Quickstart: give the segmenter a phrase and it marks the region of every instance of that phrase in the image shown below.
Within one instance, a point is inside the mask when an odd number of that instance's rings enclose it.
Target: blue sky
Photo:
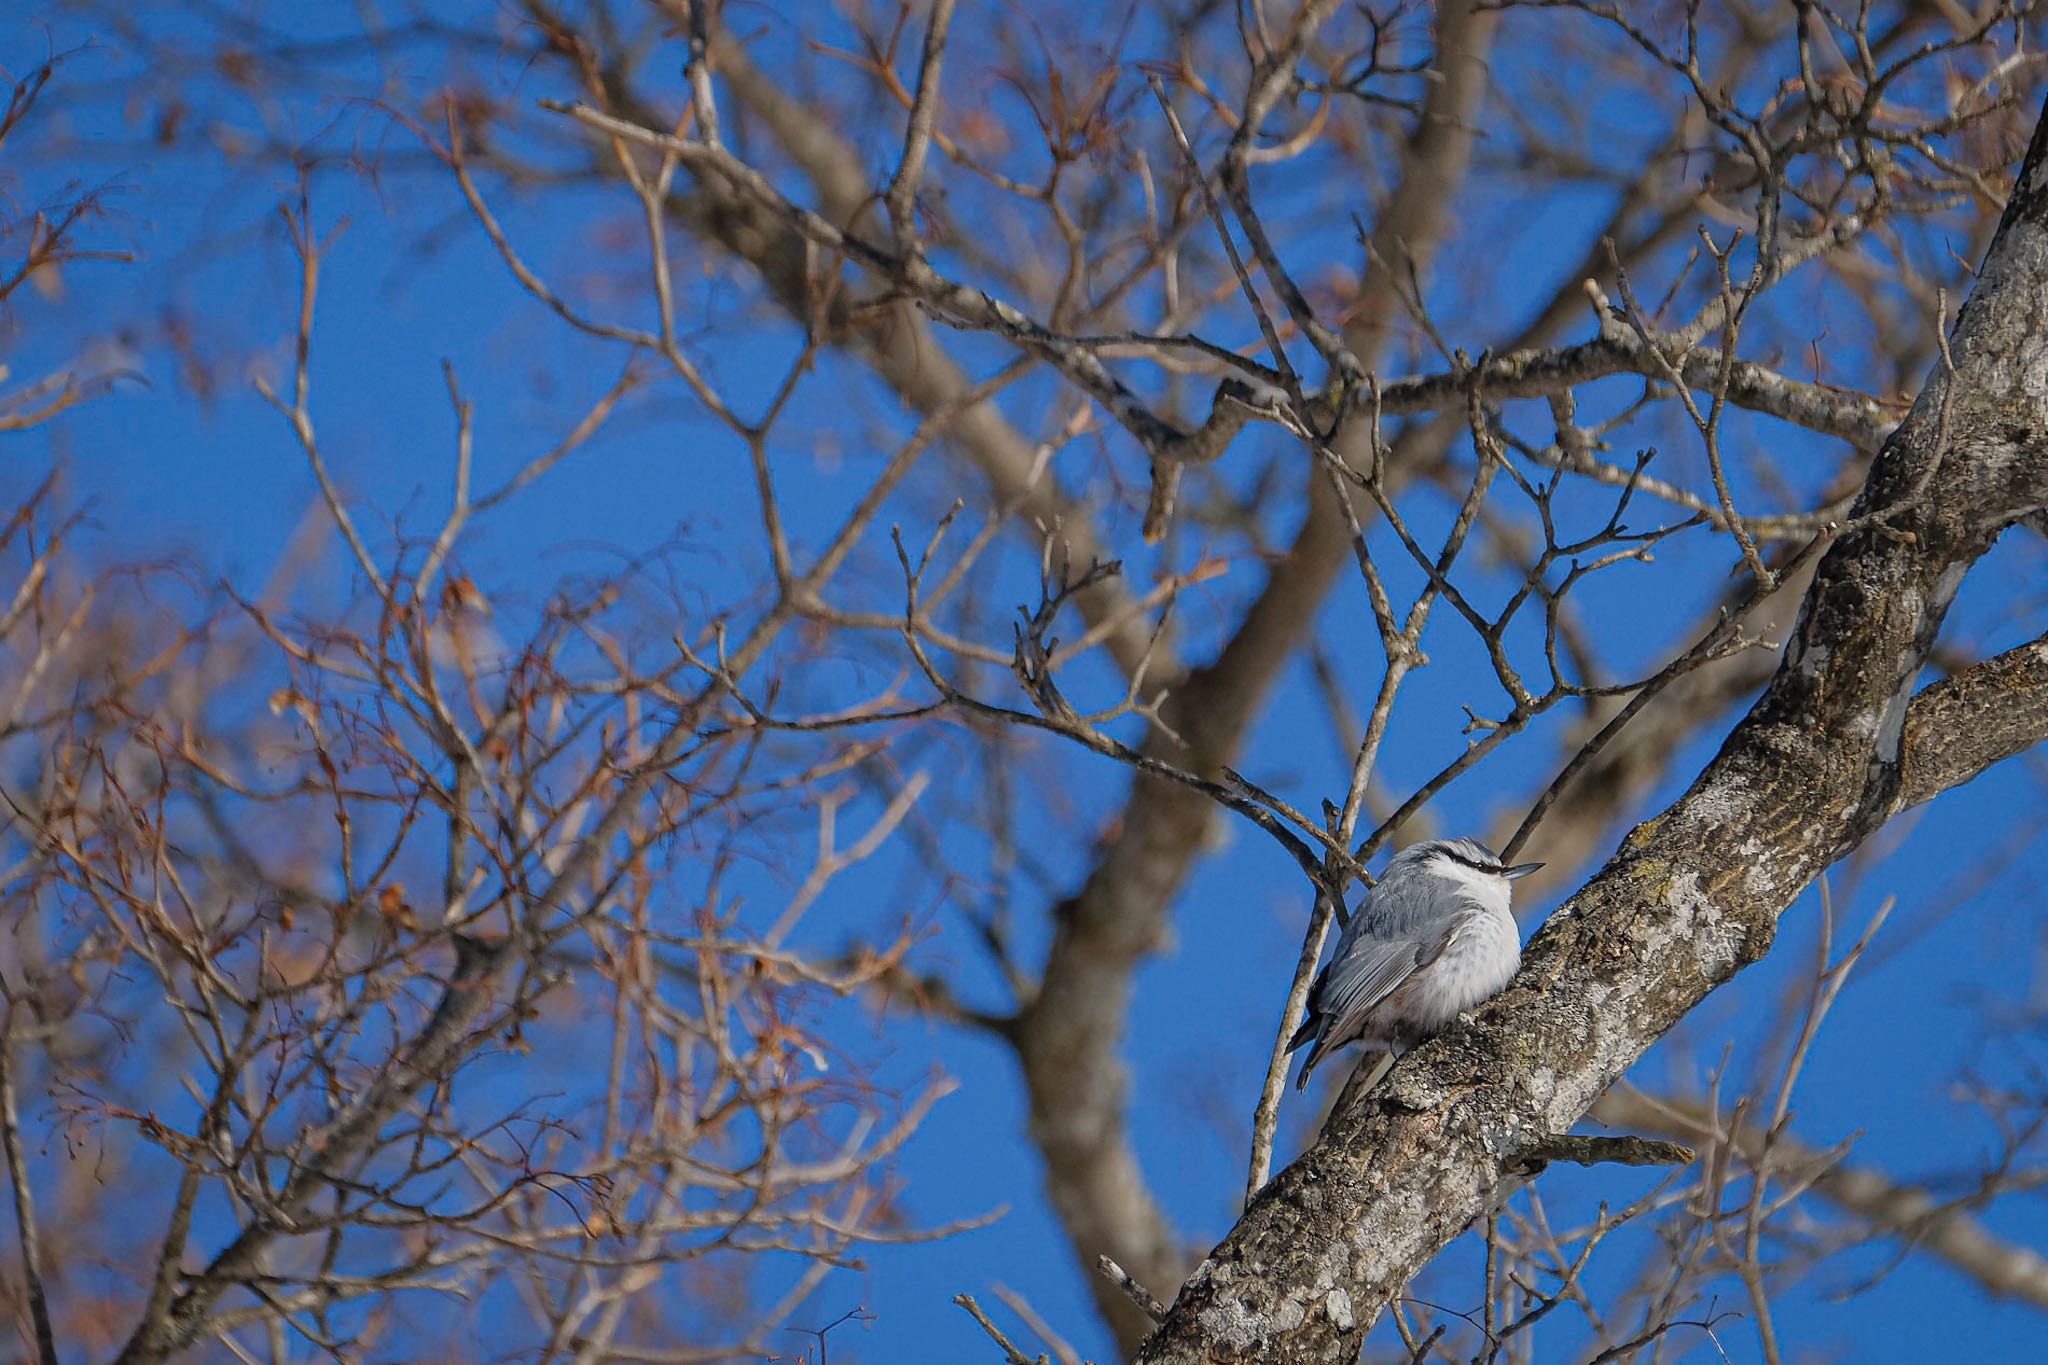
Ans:
[[[144,151],[148,110],[107,96],[133,68],[119,41],[101,36],[68,59],[63,76],[93,96],[67,103],[63,127],[5,190],[17,206],[70,182],[111,187],[103,240],[135,251],[137,263],[72,268],[62,298],[18,303],[6,358],[20,376],[89,354],[116,358],[140,380],[8,446],[0,491],[26,490],[53,465],[92,515],[89,552],[112,562],[172,557],[206,580],[261,584],[315,508],[313,483],[285,425],[251,389],[252,373],[285,374],[297,279],[275,213],[295,185],[281,165]],[[383,153],[396,168],[371,178],[332,164],[314,178],[315,221],[346,226],[326,261],[312,365],[315,413],[328,457],[377,536],[432,527],[449,494],[454,432],[439,366],[446,359],[477,404],[478,483],[488,486],[548,445],[618,373],[613,349],[566,331],[523,295],[468,221],[449,178],[403,168],[409,138],[376,106],[319,89],[272,106],[207,88],[194,94],[280,136]],[[1994,1125],[1956,1094],[1971,1079],[2042,1095],[2041,847],[2035,842],[1894,956],[1856,975],[1830,1018],[1799,1091],[1794,1131],[1819,1147],[1859,1134],[1854,1157],[1903,1179],[1965,1177],[1996,1152]],[[820,1324],[859,1304],[875,1318],[834,1331],[833,1360],[995,1359],[951,1296],[1009,1285],[1094,1359],[1113,1356],[1041,1190],[1013,1059],[1001,1045],[939,1025],[847,1009],[832,1016],[841,1044],[905,1087],[937,1065],[962,1081],[903,1154],[906,1208],[932,1224],[1008,1208],[993,1225],[931,1245],[873,1249],[867,1271],[837,1274],[797,1320]],[[1158,1195],[1190,1241],[1206,1244],[1227,1230],[1243,1176],[1249,1113],[1309,904],[1292,864],[1255,829],[1227,824],[1176,907],[1174,945],[1143,969],[1129,1039],[1135,1138]],[[746,601],[761,572],[745,452],[674,387],[636,399],[598,441],[477,531],[462,564],[515,617],[557,580],[665,544],[669,571],[707,602]],[[1967,1278],[1889,1244],[1836,1259],[1778,1300],[1779,1332],[1801,1359],[1913,1360],[1952,1355],[2023,1358],[2045,1338],[2039,1311],[1991,1301]],[[1889,895],[1899,904],[1877,950],[1944,907],[1960,873],[2044,816],[2040,763],[2022,760],[1902,820],[1835,881],[1838,917],[1853,930]],[[1534,205],[1503,183],[1473,195],[1447,258],[1489,266],[1446,271],[1431,301],[1507,328],[1552,289],[1612,196],[1599,185],[1574,187]],[[796,539],[816,538],[868,477],[906,418],[855,364],[828,356],[775,452]],[[1728,547],[1697,531],[1661,550],[1655,571],[1624,568],[1592,583],[1585,600],[1626,667],[1651,664],[1721,585]],[[1811,967],[1816,914],[1811,892],[1789,916],[1773,956],[1717,995],[1637,1069],[1645,1084],[1694,1089],[1727,1048],[1742,1057],[1782,993]],[[1501,709],[1471,634],[1441,611],[1424,643],[1433,661],[1403,697],[1382,770],[1403,794],[1461,749],[1462,704]],[[514,238],[546,269],[630,313],[632,272],[608,265],[628,203],[603,188],[499,204]],[[762,321],[745,286],[709,270],[685,287],[691,349],[740,408],[756,409],[795,354],[790,328]],[[1345,764],[1305,668],[1292,671],[1247,745],[1246,773],[1306,805],[1339,789]],[[1068,809],[1029,817],[1053,894],[1074,885],[1126,785],[1121,768],[1040,745],[1032,759],[1064,773]],[[2040,632],[2043,556],[2037,542],[2003,547],[1967,583],[1948,637],[1985,653]],[[1441,828],[1481,829],[1534,789],[1552,763],[1556,716],[1439,800]],[[874,925],[873,897],[921,885],[914,853],[899,845],[826,899],[806,928],[822,944]],[[1129,485],[1100,508],[1141,583],[1154,564],[1135,548],[1141,464],[1114,433],[1062,474],[1075,484],[1111,471]],[[1325,606],[1325,633],[1356,696],[1370,695],[1377,652],[1355,583]],[[1731,432],[1809,493],[1834,460],[1816,440],[1743,418]],[[1542,1177],[1552,1209],[1631,1199],[1655,1177],[1609,1168]],[[1194,656],[1259,578],[1243,561],[1183,617]],[[925,965],[955,967],[969,997],[995,983],[942,909]],[[1345,233],[1325,216],[1282,242],[1307,273],[1351,262]],[[1783,308],[1812,318],[1811,336],[1854,324],[1854,305],[1822,286],[1792,283]],[[887,642],[871,642],[808,680],[821,698],[883,675]],[[87,25],[8,20],[0,35],[16,54],[87,43]],[[1428,1297],[1467,1304],[1478,1275],[1469,1237],[1430,1274]],[[1037,378],[1007,395],[1004,410],[1029,435],[1055,420],[1057,386]],[[1982,1213],[1993,1231],[2038,1246],[2039,1204],[2013,1196]],[[937,479],[899,495],[889,516],[929,528],[956,488]],[[1014,889],[1027,951],[1043,945],[1048,889],[1019,873]],[[1624,87],[1583,111],[1626,136],[1646,107]],[[1541,52],[1504,49],[1495,76],[1509,92],[1544,78]],[[1710,731],[1673,760],[1661,804],[1711,755],[1721,735]],[[198,386],[165,339],[175,317],[213,365]],[[1231,452],[1242,479],[1281,441],[1252,431]],[[848,39],[836,10],[799,5],[810,37]],[[1275,185],[1272,216],[1324,192],[1307,176]],[[1420,532],[1444,525],[1452,504],[1422,493],[1408,511]],[[1562,1316],[1538,1329],[1538,1360],[1581,1339]],[[1753,1333],[1735,1319],[1718,1329],[1729,1359],[1756,1359]],[[1699,480],[1693,448],[1671,431],[1668,476]],[[1594,1293],[1622,1285],[1634,1268],[1621,1255],[1594,1264]],[[764,16],[769,48],[832,75]],[[345,32],[353,6],[310,6],[305,23]],[[881,180],[889,144],[879,115],[861,137]],[[478,62],[470,74],[524,90],[540,78]],[[1139,23],[1124,42],[1130,56],[1154,56],[1164,39]],[[1678,1335],[1665,1358],[1715,1359],[1710,1342]],[[1609,495],[1584,492],[1562,504],[1597,525]],[[990,370],[1004,357],[993,343],[963,341],[960,352]],[[1308,1105],[1284,1110],[1283,1144],[1303,1139]],[[1008,549],[1004,585],[1029,570],[1022,542]],[[1587,391],[1587,410],[1626,398],[1618,384]],[[1179,539],[1160,562],[1189,563],[1203,547]],[[174,33],[192,21],[151,10],[144,22]],[[423,1335],[464,1317],[424,1309]],[[422,1340],[393,1345],[393,1359],[433,1354]],[[886,567],[884,540],[861,552]],[[417,77],[431,61],[395,59]]]

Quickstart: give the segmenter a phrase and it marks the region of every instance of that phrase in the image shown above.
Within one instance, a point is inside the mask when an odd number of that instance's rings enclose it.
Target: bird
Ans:
[[[1375,1083],[1396,1056],[1503,989],[1520,966],[1520,936],[1510,908],[1512,882],[1543,867],[1542,862],[1507,866],[1497,854],[1474,839],[1419,841],[1397,852],[1341,934],[1334,955],[1312,984],[1304,1021],[1287,1046],[1291,1052],[1313,1042],[1295,1085],[1304,1091],[1311,1072],[1328,1052],[1353,1041],[1364,1044],[1368,1053],[1386,1053],[1368,1084]]]

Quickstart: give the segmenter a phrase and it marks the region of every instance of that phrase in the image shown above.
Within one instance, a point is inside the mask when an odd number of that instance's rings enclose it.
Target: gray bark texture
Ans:
[[[1314,1145],[1261,1191],[1232,1232],[1195,1271],[1137,1357],[1141,1362],[1348,1362],[1378,1314],[1433,1257],[1503,1195],[1515,1157],[1544,1135],[1569,1130],[1611,1083],[1716,987],[1770,950],[1778,918],[1813,879],[1907,805],[1954,786],[2041,738],[2048,725],[2048,645],[2029,644],[1914,695],[1925,658],[1965,572],[2006,527],[2048,501],[2048,126],[2038,125],[1975,286],[1952,330],[1948,354],[1876,459],[1853,512],[1820,564],[1775,677],[1686,795],[1629,835],[1613,858],[1534,937],[1517,980],[1467,1028],[1438,1038],[1406,1057],[1373,1092],[1341,1101]]]

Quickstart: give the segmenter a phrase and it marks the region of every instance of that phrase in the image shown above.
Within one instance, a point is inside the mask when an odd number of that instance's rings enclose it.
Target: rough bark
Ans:
[[[1665,812],[1635,830],[1610,862],[1535,936],[1518,979],[1467,1029],[1418,1048],[1375,1091],[1339,1105],[1314,1146],[1263,1190],[1232,1232],[1191,1277],[1138,1357],[1143,1362],[1348,1361],[1382,1308],[1432,1257],[1501,1196],[1504,1165],[1536,1138],[1568,1129],[1641,1054],[1715,988],[1769,951],[1778,918],[1815,876],[1877,829],[1900,805],[1961,781],[2040,733],[2039,659],[2006,657],[1914,698],[1919,671],[1964,573],[2006,527],[2048,500],[2048,127],[2039,124],[1973,292],[1952,329],[1949,353],[1878,456],[1845,530],[1822,560],[1775,679],[1689,791]],[[1943,731],[1941,719],[2007,713],[2024,722],[1986,747]],[[2005,700],[2015,682],[2035,688],[2024,700]]]

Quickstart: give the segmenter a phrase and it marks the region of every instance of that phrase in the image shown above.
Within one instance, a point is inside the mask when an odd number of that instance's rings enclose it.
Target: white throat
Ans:
[[[1459,895],[1487,910],[1511,918],[1509,881],[1498,874],[1475,869],[1448,857],[1440,856],[1431,860],[1429,867],[1431,873]]]

